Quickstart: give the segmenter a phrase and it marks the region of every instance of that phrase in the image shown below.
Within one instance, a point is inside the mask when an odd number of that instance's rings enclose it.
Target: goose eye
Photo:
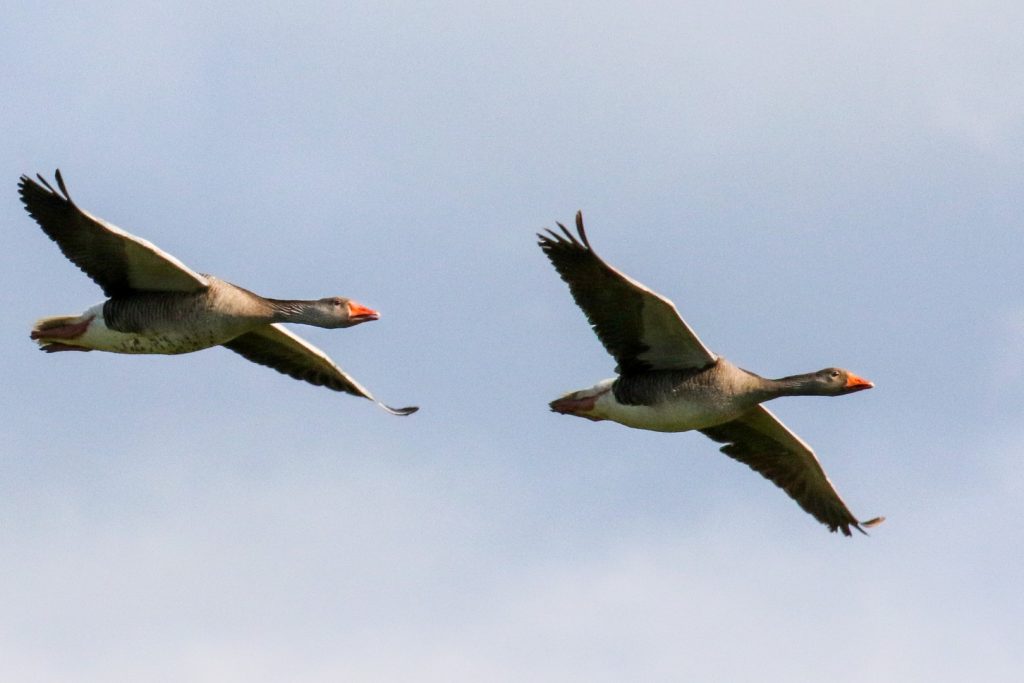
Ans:
[[[839,377],[840,375],[839,371],[834,370],[830,372],[830,377],[834,379]]]

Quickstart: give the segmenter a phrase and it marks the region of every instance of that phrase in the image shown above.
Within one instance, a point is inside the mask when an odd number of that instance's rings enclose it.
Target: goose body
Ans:
[[[39,183],[23,175],[18,188],[26,209],[68,258],[100,285],[109,298],[76,316],[53,316],[36,321],[30,336],[47,352],[92,350],[133,354],[183,354],[221,345],[251,360],[307,382],[373,400],[393,414],[406,415],[418,410],[414,407],[395,409],[376,401],[371,394],[337,366],[326,354],[280,325],[283,321],[329,328],[347,327],[378,319],[379,313],[341,296],[314,300],[284,300],[267,298],[210,275],[199,274],[154,245],[83,211],[71,200],[59,171],[55,175],[60,192],[39,176]]]
[[[882,522],[882,517],[861,521],[853,516],[824,472],[812,449],[761,404],[781,396],[804,395],[836,396],[871,388],[874,384],[840,368],[828,368],[811,373],[770,380],[743,369],[710,351],[680,316],[672,302],[608,265],[592,250],[579,212],[576,217],[577,236],[560,224],[561,233],[550,231],[539,236],[539,243],[581,307],[601,342],[618,363],[618,375],[550,402],[552,411],[597,421],[610,420],[633,428],[665,432],[699,431],[722,444],[722,452],[746,464],[780,487],[806,511],[833,531],[840,530],[845,535]]]
[[[593,408],[572,403],[581,392],[575,392],[557,401],[556,411],[567,412],[594,420],[610,420],[633,428],[665,432],[682,432],[711,426],[734,419],[758,404],[759,393],[736,390],[749,384],[750,375],[721,357],[716,362],[698,370],[655,370],[629,374],[604,380],[582,393],[596,395]],[[734,390],[722,391],[722,387],[730,387]]]
[[[257,305],[247,306],[250,293],[229,283],[208,276],[209,289],[196,293],[146,293],[110,299],[89,308],[79,316],[61,316],[40,320],[33,331],[33,337],[44,350],[67,350],[60,345],[77,347],[82,350],[94,350],[130,354],[177,354],[188,353],[223,344],[257,326],[272,322],[272,318]],[[87,322],[82,334],[69,338],[53,337],[54,330]],[[227,315],[228,306],[233,311]]]

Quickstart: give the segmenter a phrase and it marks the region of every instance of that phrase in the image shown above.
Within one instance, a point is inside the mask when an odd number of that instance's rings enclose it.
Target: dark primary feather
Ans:
[[[561,234],[548,229],[547,234],[538,234],[539,244],[569,288],[576,303],[582,309],[600,341],[617,362],[619,372],[632,373],[653,369],[684,369],[705,367],[717,357],[706,348],[679,315],[672,303],[607,264],[591,248],[583,226],[582,215],[579,211],[575,217],[579,239],[560,223]]]
[[[861,526],[872,527],[885,519],[877,518],[863,522],[856,519],[839,496],[811,450],[762,406],[758,406],[741,417],[724,424],[698,430],[715,441],[725,444],[720,451],[747,465],[781,488],[807,512],[834,532],[839,528],[846,537],[851,535],[850,526],[865,534]]]
[[[125,296],[137,291],[197,291],[207,287],[205,279],[153,245],[81,210],[70,197],[59,170],[55,174],[59,192],[39,175],[38,182],[26,176],[20,178],[19,193],[26,209],[67,258],[100,286],[108,297]]]
[[[264,326],[226,342],[223,346],[258,364],[269,367],[293,378],[319,386],[365,398],[376,402],[389,412],[396,415],[407,415],[417,411],[419,407],[393,408],[377,401],[367,390],[343,371],[323,352],[277,324]]]

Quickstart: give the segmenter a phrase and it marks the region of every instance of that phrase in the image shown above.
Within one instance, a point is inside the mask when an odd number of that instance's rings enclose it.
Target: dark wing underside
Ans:
[[[390,413],[397,415],[407,415],[417,411],[419,407],[392,408],[378,401],[362,386],[338,367],[324,352],[278,324],[271,324],[237,337],[222,345],[251,361],[271,368],[296,379],[374,401]]]
[[[559,223],[562,234],[551,230],[539,235],[539,244],[569,288],[576,303],[583,311],[603,345],[618,363],[618,372],[641,372],[652,369],[688,369],[705,367],[716,360],[716,356],[705,346],[680,316],[671,302],[607,264],[592,250],[584,230],[581,213],[576,214],[576,225],[579,239]]]
[[[132,235],[80,209],[71,199],[58,169],[56,176],[59,192],[39,175],[39,182],[22,175],[19,184],[19,193],[27,211],[58,246],[64,255],[99,285],[108,297],[123,296],[137,291],[178,292],[192,292],[204,289],[209,285],[207,279],[190,269],[178,260],[147,241]]]
[[[851,536],[851,526],[864,534],[862,527],[871,527],[884,521],[881,517],[862,522],[855,518],[837,493],[810,447],[784,426],[775,416],[762,406],[757,406],[733,421],[713,427],[699,430],[708,437],[725,445],[720,451],[747,465],[780,487],[806,511],[834,532],[839,528],[845,536]]]

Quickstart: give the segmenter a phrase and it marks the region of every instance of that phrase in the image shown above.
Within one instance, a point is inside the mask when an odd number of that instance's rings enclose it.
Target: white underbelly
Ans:
[[[67,340],[72,344],[102,351],[131,354],[175,354],[188,353],[218,345],[230,339],[217,334],[212,330],[197,329],[175,330],[166,330],[143,333],[129,333],[112,330],[106,326],[103,316],[103,305],[101,304],[87,310],[84,316],[95,316],[83,335],[74,340]]]
[[[650,405],[624,405],[616,402],[605,409],[605,418],[633,428],[664,432],[678,432],[704,428],[724,423],[736,418],[752,406],[725,401],[712,405],[686,401],[674,401]]]

